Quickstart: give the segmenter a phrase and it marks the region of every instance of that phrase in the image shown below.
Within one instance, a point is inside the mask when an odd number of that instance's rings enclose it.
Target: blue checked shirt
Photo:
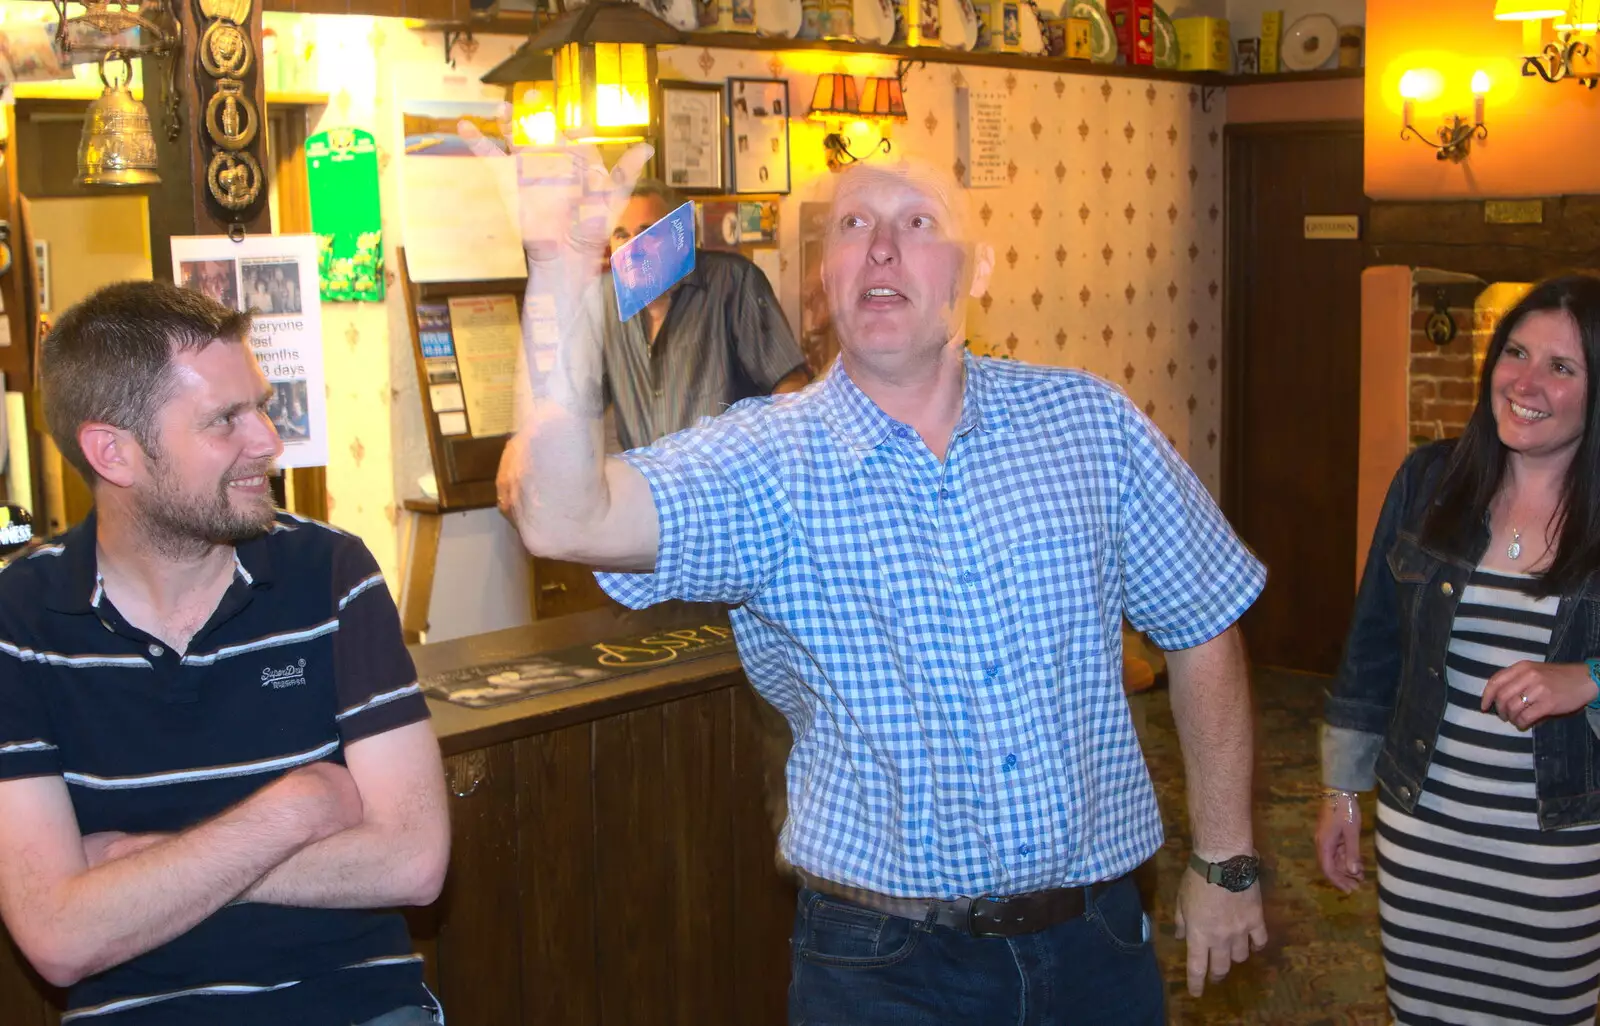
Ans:
[[[1081,372],[968,357],[963,411],[944,461],[862,394],[837,362],[826,377],[797,395],[744,401],[723,416],[624,455],[649,481],[661,526],[655,573],[596,575],[613,597],[635,608],[672,598],[728,603],[746,673],[759,692],[786,716],[795,738],[786,773],[789,815],[779,840],[786,859],[816,876],[890,895],[932,897],[1016,893],[1114,878],[1150,857],[1163,839],[1157,803],[1120,682],[1122,615],[1167,650],[1191,647],[1217,636],[1245,611],[1263,587],[1265,571],[1238,540],[1203,487],[1154,426],[1113,386]]]

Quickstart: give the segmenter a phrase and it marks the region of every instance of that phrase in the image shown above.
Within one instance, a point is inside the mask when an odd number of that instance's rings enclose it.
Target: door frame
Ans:
[[[1232,124],[1224,127],[1224,230],[1223,319],[1221,403],[1222,407],[1220,485],[1220,506],[1228,520],[1237,522],[1244,500],[1239,470],[1242,461],[1241,400],[1243,393],[1243,342],[1246,304],[1237,301],[1237,297],[1248,293],[1254,281],[1254,268],[1248,264],[1236,241],[1242,232],[1254,231],[1254,225],[1241,224],[1251,207],[1241,199],[1248,194],[1253,183],[1240,173],[1238,142],[1261,138],[1310,135],[1364,135],[1365,123],[1360,119]],[[1363,236],[1366,231],[1371,200],[1364,193],[1359,213]]]

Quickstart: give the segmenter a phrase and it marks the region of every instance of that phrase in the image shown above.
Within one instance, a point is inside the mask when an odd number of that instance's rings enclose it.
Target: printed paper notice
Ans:
[[[314,235],[256,235],[236,242],[225,236],[172,237],[170,241],[175,280],[182,286],[205,295],[222,305],[253,314],[249,343],[273,392],[267,412],[285,447],[277,465],[283,468],[326,466],[328,447],[318,272],[318,238]]]
[[[514,427],[514,391],[517,357],[521,341],[516,298],[510,295],[454,297],[449,300],[450,322],[468,422],[473,436],[481,438],[512,433]]]
[[[1005,93],[994,90],[957,89],[957,156],[966,170],[963,185],[970,188],[1000,187],[1007,184],[1005,144]]]

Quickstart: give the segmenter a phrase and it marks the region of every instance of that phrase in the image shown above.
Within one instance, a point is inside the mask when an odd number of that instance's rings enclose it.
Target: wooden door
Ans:
[[[1258,664],[1322,673],[1335,670],[1353,606],[1359,423],[1361,242],[1307,240],[1305,218],[1314,215],[1360,215],[1365,223],[1361,124],[1333,122],[1317,124],[1232,126],[1227,131],[1227,336],[1225,347],[1223,506],[1239,533],[1269,567],[1267,589],[1242,622],[1252,657]]]

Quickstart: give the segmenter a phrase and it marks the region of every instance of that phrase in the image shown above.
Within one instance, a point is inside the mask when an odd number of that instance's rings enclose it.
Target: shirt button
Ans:
[[[1398,795],[1402,800],[1409,801],[1412,794],[1412,789],[1408,786],[1404,786],[1398,787]]]
[[[1008,754],[1003,763],[1005,769],[1009,770],[1013,768],[1017,765],[1018,760],[1016,754]]]
[[[148,646],[147,652],[153,657],[159,657],[164,654],[164,650],[160,645],[152,644]]]
[[[986,676],[992,679],[997,677],[1000,675],[1001,669],[998,663],[985,668],[985,672]]]
[[[1438,668],[1434,667],[1429,667],[1428,672],[1429,676],[1434,679],[1438,679],[1440,675]]]
[[[1018,855],[1025,857],[1030,856],[1033,852],[1033,847],[1028,844],[1023,844],[1018,850]]]
[[[1452,595],[1454,591],[1453,585],[1448,581],[1441,584],[1441,592],[1446,596]]]
[[[967,570],[962,572],[959,579],[962,584],[970,585],[977,580],[978,574],[972,570]]]
[[[1426,753],[1428,749],[1427,743],[1423,739],[1419,738],[1414,740],[1414,746],[1417,752],[1422,753]]]

